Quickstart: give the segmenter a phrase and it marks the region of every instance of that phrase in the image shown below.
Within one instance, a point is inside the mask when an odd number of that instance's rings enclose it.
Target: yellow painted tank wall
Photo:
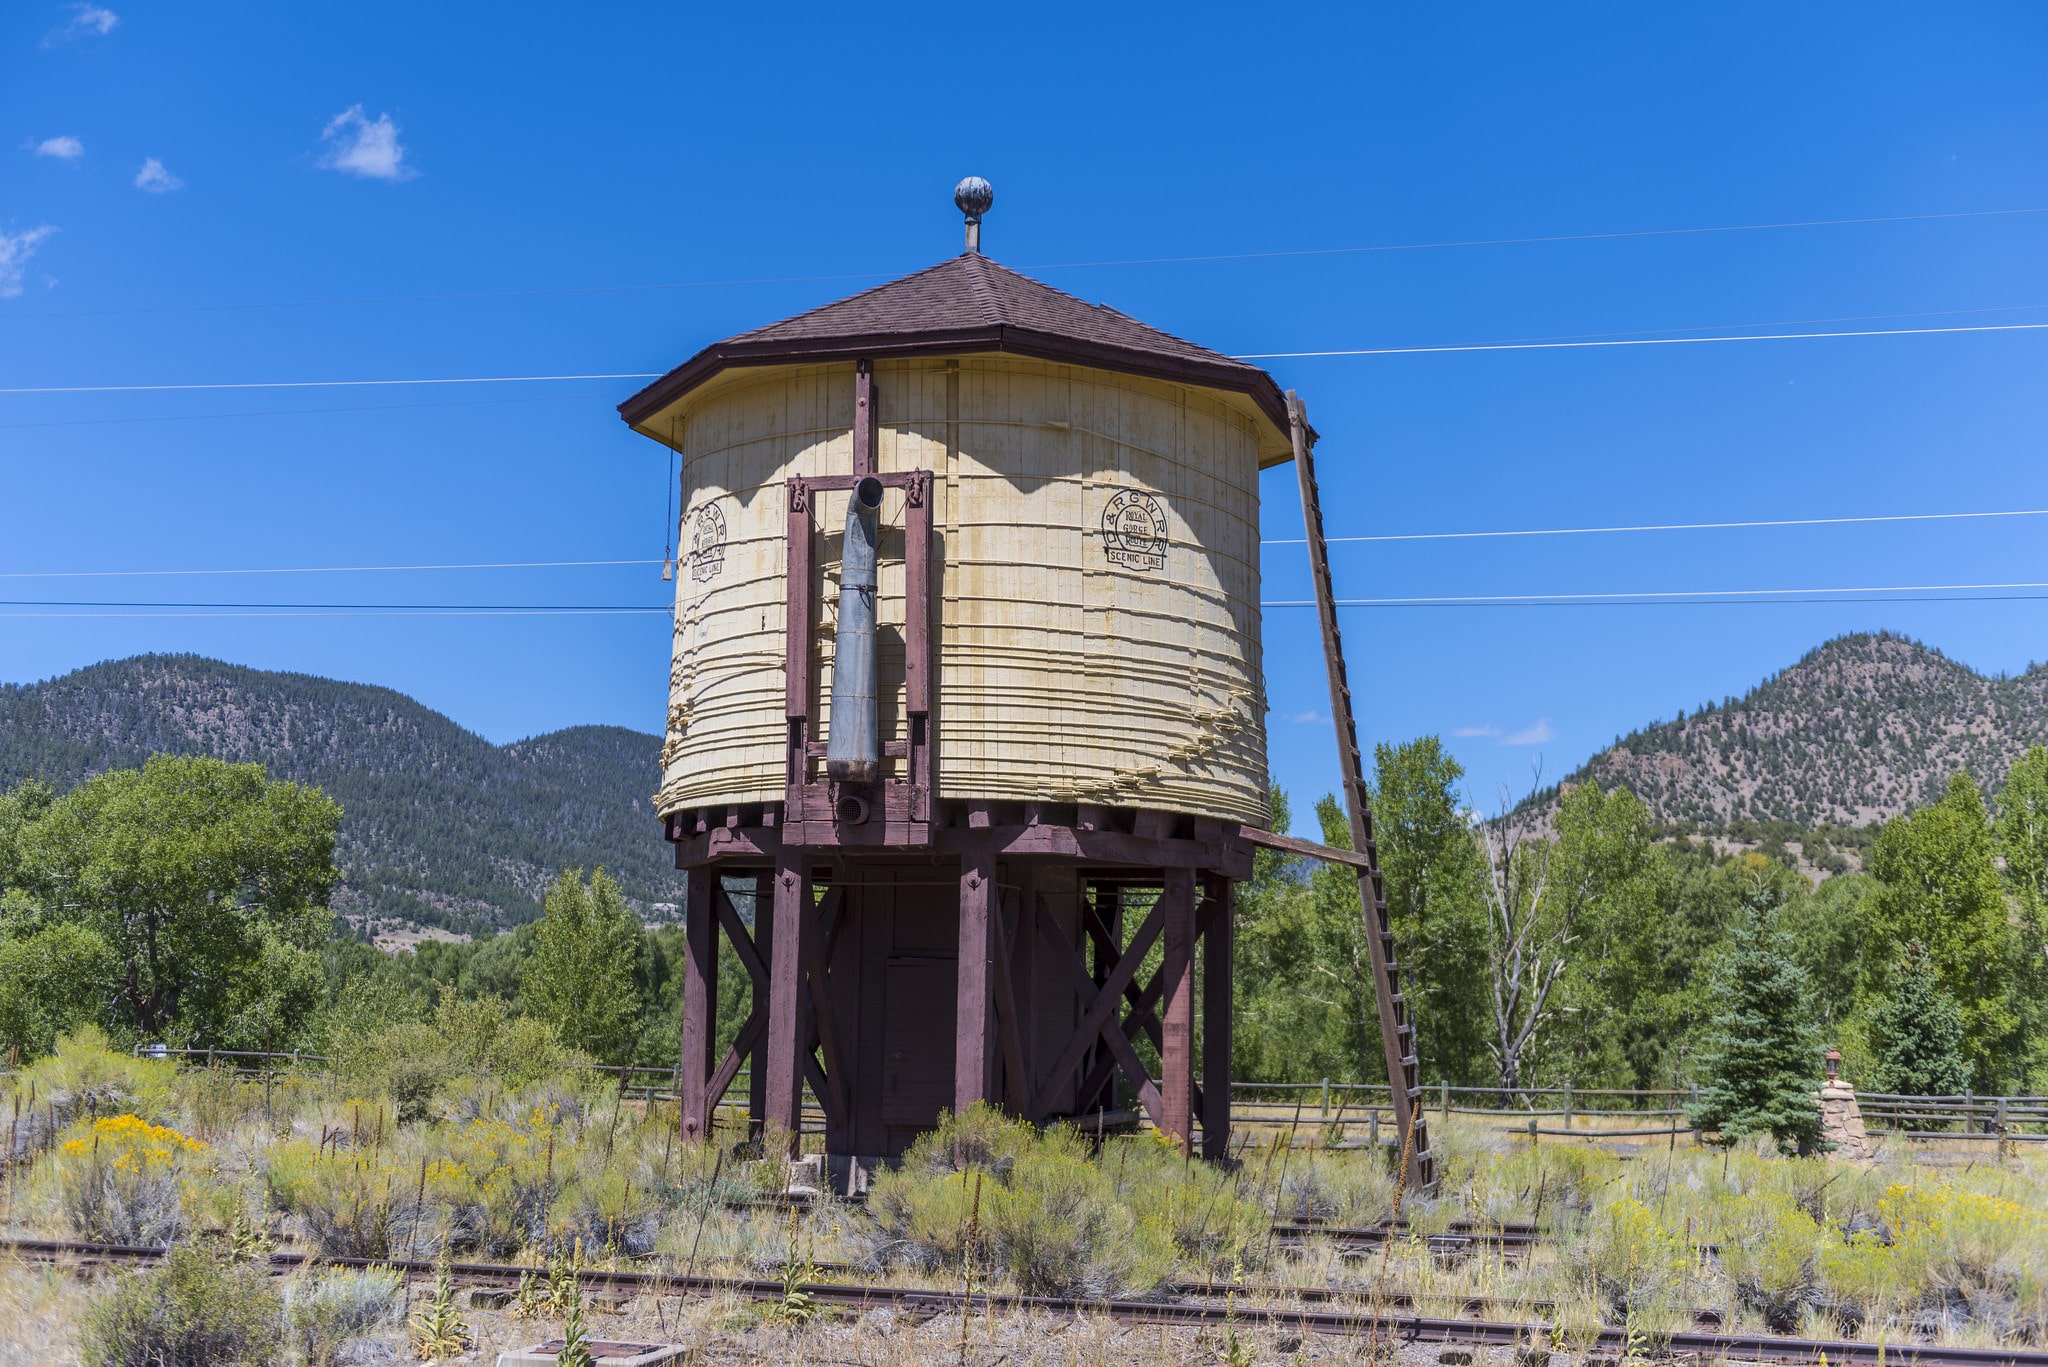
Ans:
[[[1259,603],[1257,438],[1249,418],[1202,389],[999,355],[876,363],[881,470],[934,470],[934,610],[940,646],[937,740],[939,796],[1143,806],[1264,824],[1266,793]],[[661,811],[720,803],[780,800],[783,794],[785,478],[850,472],[853,369],[851,364],[732,371],[679,416],[684,516]],[[902,493],[891,489],[883,507],[879,657],[883,738],[900,737],[903,669]],[[846,495],[819,496],[819,687],[812,710],[822,740],[829,697],[833,604]]]

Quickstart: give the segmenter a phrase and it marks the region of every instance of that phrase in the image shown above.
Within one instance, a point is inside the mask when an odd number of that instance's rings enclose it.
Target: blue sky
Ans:
[[[13,2],[0,9],[0,387],[168,384],[663,371],[708,342],[957,252],[951,184],[972,171],[997,187],[984,244],[997,259],[1225,352],[1256,353],[1574,338],[2048,323],[2048,212],[2048,187],[2048,11],[2035,6],[1109,7],[723,7],[66,5]],[[1330,532],[1354,535],[2048,508],[2041,440],[2048,333],[2007,333],[1271,360],[1319,426]],[[659,558],[667,462],[611,412],[632,381],[0,396],[0,573]],[[1345,619],[1366,740],[1442,733],[1468,769],[1475,802],[1567,771],[1622,731],[1747,687],[1835,633],[1890,627],[1988,672],[2048,657],[2042,601],[1618,607],[1356,608]],[[660,618],[84,615],[0,607],[0,641],[0,681],[25,682],[143,650],[181,650],[395,686],[498,741],[588,721],[659,727],[668,643]],[[1345,546],[1334,552],[1340,594],[1376,597],[2044,582],[2042,518]],[[2,598],[238,602],[663,602],[657,570],[647,565],[554,571],[1,579]],[[1275,608],[1266,623],[1274,776],[1304,797],[1336,781],[1312,613]],[[1266,536],[1299,534],[1290,471],[1266,475]],[[1307,596],[1300,548],[1270,546],[1268,597]],[[1907,221],[1712,233],[1663,230],[1926,215]],[[1541,237],[1571,241],[1331,251]],[[1241,259],[1079,266],[1196,255]]]

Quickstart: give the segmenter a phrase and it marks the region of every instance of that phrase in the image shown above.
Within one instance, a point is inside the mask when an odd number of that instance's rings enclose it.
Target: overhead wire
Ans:
[[[1731,234],[1849,226],[2027,216],[2048,213],[2048,207],[2015,208],[1741,224],[1358,245],[1022,264],[1022,270],[1090,269],[1556,244],[1580,242]],[[574,286],[218,304],[167,305],[130,308],[31,312],[0,315],[0,321],[302,308],[397,303],[451,302],[530,297],[587,295],[888,279],[888,272],[852,273],[587,286]]]
[[[1675,337],[1639,337],[1598,340],[1523,341],[1395,347],[1329,349],[1325,350],[1234,354],[1236,360],[1306,359],[1459,353],[1644,347],[1786,340],[1842,339],[2036,331],[2048,330],[2048,322],[2030,323],[1963,325],[1923,328],[1835,330],[1797,333],[1754,333],[1734,335],[1699,335]]]
[[[320,408],[253,410],[196,414],[151,415],[113,418],[72,419],[0,424],[0,430],[230,419],[258,417],[332,415],[422,409],[527,404],[595,399],[607,402],[615,401],[616,393],[588,393],[584,394],[541,394],[498,399],[450,400],[419,403],[350,405]]]
[[[1878,586],[1629,591],[1614,591],[1532,594],[1495,594],[1338,599],[1337,607],[1439,606],[1572,603],[1685,602],[1770,602],[1802,599],[1820,602],[1843,602],[1848,595],[1900,595],[2048,590],[2048,582],[1996,582],[1971,584],[1885,585]],[[1314,607],[1315,600],[1262,600],[1260,607]],[[1923,601],[1904,596],[1871,598],[1858,601]]]
[[[2048,509],[2016,509],[2008,510],[1781,519],[1554,528],[1380,534],[1357,536],[1331,536],[1324,539],[1331,544],[1508,538],[1814,526],[1872,524],[2044,516]],[[1306,538],[1263,539],[1260,545],[1307,545]]]
[[[2048,516],[2048,508],[1719,521],[1574,527],[1401,533],[1326,537],[1328,544],[1341,544],[1534,537],[1904,523]],[[610,559],[416,563],[373,565],[43,570],[0,570],[0,580],[294,575],[368,573],[420,573],[638,567],[665,565],[668,558],[618,558]],[[1261,546],[1306,545],[1304,538],[1262,539]]]
[[[1459,353],[1672,346],[1720,343],[2048,331],[2048,322],[1887,329],[1829,330],[1812,332],[1664,337],[1628,337],[1605,340],[1524,341],[1235,354],[1233,360],[1305,359]],[[0,396],[130,393],[504,384],[659,379],[666,371],[413,378],[3,387]]]

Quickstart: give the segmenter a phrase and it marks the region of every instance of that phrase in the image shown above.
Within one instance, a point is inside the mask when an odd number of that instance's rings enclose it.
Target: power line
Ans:
[[[1023,264],[1021,270],[1087,269],[1371,254],[1780,231],[1815,228],[2024,216],[2048,213],[2048,207],[2038,207],[1673,228],[1379,244],[1227,253]],[[546,287],[526,289],[171,306],[0,314],[0,321],[260,310],[376,304],[475,301],[511,298],[648,292],[888,279],[887,272],[855,273],[573,287]]]
[[[360,380],[338,380],[74,386],[0,388],[0,395],[7,395],[286,389],[562,382],[661,378],[659,373],[612,373],[608,374],[580,374]]]
[[[2048,509],[2031,509],[1990,511],[1709,522],[1685,524],[1651,524],[1620,526],[1389,534],[1365,536],[1336,536],[1325,538],[1329,543],[1356,543],[1565,536],[1603,534],[1890,523],[2041,516],[2048,515]],[[1306,545],[1305,538],[1263,540],[1260,545]]]
[[[1960,325],[1930,328],[1842,330],[1799,333],[1757,333],[1721,336],[1702,335],[1660,338],[1629,338],[1610,340],[1533,341],[1376,348],[1358,348],[1292,352],[1236,354],[1232,359],[1247,360],[1327,358],[1484,352],[1633,347],[1786,340],[1842,339],[2048,330],[2048,323],[2016,323],[2010,324]]]
[[[2013,583],[1950,584],[1765,589],[1749,588],[1712,590],[1623,591],[1576,593],[1395,597],[1336,600],[1338,606],[1357,607],[1500,605],[1529,605],[1559,603],[1600,604],[1642,602],[1764,602],[1797,601],[1826,602],[1848,601],[1846,595],[1900,595],[2031,590],[2048,590],[2048,582],[2017,582]],[[1260,607],[1314,607],[1313,599],[1261,601]],[[1855,601],[1936,601],[1905,597],[1874,597]]]
[[[656,559],[609,559],[605,560],[570,560],[527,562],[487,562],[386,565],[256,568],[29,571],[0,572],[0,579],[88,578],[358,573],[511,570],[659,565],[664,562]]]
[[[1232,358],[1242,360],[1327,358],[1475,352],[1632,347],[1785,340],[1806,340],[2017,332],[2048,330],[2048,323],[2016,323],[1908,329],[1882,329],[1604,340],[1494,343],[1239,354]],[[0,388],[0,395],[36,395],[441,385],[539,383],[609,380],[643,380],[660,378],[661,372],[631,373],[250,382],[14,387]]]
[[[392,616],[413,617],[441,617],[474,616],[501,618],[529,616],[594,616],[617,617],[647,614],[667,609],[553,608],[477,608],[384,608],[326,611],[309,610],[189,611],[106,611],[102,612],[0,611],[0,618],[29,619],[77,619],[98,620],[194,618],[331,618]]]
[[[0,430],[86,425],[107,425],[247,418],[252,417],[325,415],[437,408],[508,405],[596,399],[609,402],[617,396],[610,393],[546,394],[503,399],[442,401],[407,404],[355,405],[320,408],[253,410],[196,414],[155,415],[135,417],[64,420],[0,424]]]
[[[0,579],[51,579],[292,575],[358,573],[409,573],[643,567],[666,563],[655,557],[507,562],[448,562],[369,565],[195,568],[105,569],[53,571],[0,571]],[[1328,537],[1331,543],[1393,542],[1786,527],[1871,524],[2048,516],[2048,508],[1937,513],[1878,515],[1588,527],[1409,533]],[[1262,540],[1261,546],[1305,545],[1303,538]]]
[[[0,607],[28,608],[33,607],[61,608],[258,610],[381,612],[631,614],[670,613],[669,605],[499,604],[383,603],[259,603],[92,600],[0,600]]]

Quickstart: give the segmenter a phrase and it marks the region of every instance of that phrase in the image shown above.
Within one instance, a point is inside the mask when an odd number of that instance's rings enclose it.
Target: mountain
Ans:
[[[683,876],[674,869],[651,805],[661,738],[616,727],[576,727],[499,747],[394,690],[298,674],[258,671],[192,655],[148,655],[91,666],[39,684],[0,686],[0,790],[36,776],[63,790],[108,769],[139,766],[149,754],[162,752],[264,763],[273,777],[317,785],[344,809],[337,858],[345,878],[334,907],[365,933],[413,925],[475,935],[535,918],[549,881],[564,867],[606,867],[645,916],[664,916],[683,900]]]
[[[1829,641],[1741,697],[1634,732],[1563,780],[1628,786],[1664,821],[1719,829],[1739,820],[1857,827],[1935,800],[1952,773],[1965,769],[1986,788],[1995,788],[2014,759],[2032,744],[2048,744],[2048,664],[2013,677],[1987,677],[1915,641],[1883,633],[1848,635]]]

